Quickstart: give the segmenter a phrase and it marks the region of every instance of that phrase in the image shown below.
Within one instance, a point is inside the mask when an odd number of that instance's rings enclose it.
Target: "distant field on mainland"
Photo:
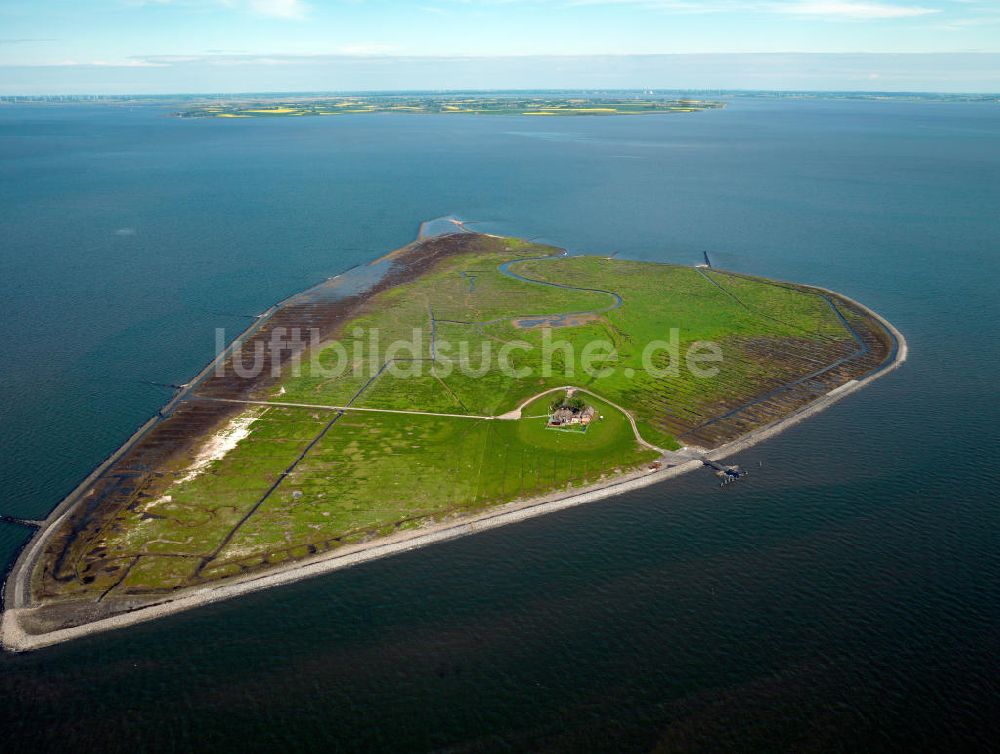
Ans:
[[[695,98],[650,96],[633,93],[616,96],[595,97],[547,95],[532,96],[444,95],[376,95],[289,97],[262,97],[196,101],[177,113],[182,117],[252,118],[259,117],[333,116],[353,114],[391,113],[467,115],[590,116],[631,115],[658,113],[683,113],[723,107],[723,103]]]

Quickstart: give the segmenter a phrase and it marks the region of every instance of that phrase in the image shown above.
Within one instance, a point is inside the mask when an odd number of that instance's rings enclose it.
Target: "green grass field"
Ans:
[[[500,274],[497,265],[513,256],[534,257],[550,250],[507,242],[510,249],[452,260],[419,281],[397,288],[349,327],[379,332],[382,346],[396,338],[412,339],[413,328],[420,330],[419,346],[405,352],[429,357],[433,314],[438,341],[437,364],[421,363],[420,375],[384,373],[355,405],[399,409],[418,405],[429,411],[497,415],[543,389],[566,384],[585,386],[634,412],[644,438],[665,447],[676,447],[670,437],[674,424],[711,412],[714,405],[732,394],[736,381],[751,385],[781,372],[779,364],[744,356],[745,345],[771,340],[778,351],[782,341],[849,343],[850,337],[830,307],[820,297],[766,283],[684,267],[590,257],[566,257],[518,262],[512,270],[532,279],[592,289],[614,289],[624,300],[618,309],[609,294],[533,285]],[[344,377],[321,379],[308,371],[281,383],[282,400],[335,405],[344,404],[386,359],[371,357],[369,344],[349,336],[341,341],[348,353],[362,353],[361,370]],[[695,342],[717,342],[723,353],[719,379],[701,378],[687,369],[685,355]],[[653,341],[669,342],[674,328],[680,365],[677,374],[655,374],[648,370],[643,353]],[[561,312],[597,312],[592,318],[572,327],[522,329],[513,319]],[[606,362],[607,375],[585,370],[585,348],[596,342],[606,342],[614,353]],[[531,373],[525,377],[513,377],[500,370],[500,349],[515,343],[531,346],[509,351],[509,362],[513,368]],[[651,353],[650,364],[667,368],[673,355],[664,347]],[[468,281],[468,270],[477,270],[473,288]],[[546,369],[546,337],[552,357]],[[491,358],[483,359],[484,348],[490,348]]]
[[[493,505],[597,482],[599,477],[655,460],[657,454],[637,445],[626,418],[604,403],[593,401],[605,417],[583,435],[547,431],[546,399],[539,400],[517,422],[369,413],[349,413],[335,425],[308,457],[223,550],[207,576],[234,571],[233,564],[256,565],[263,560],[296,556],[439,520],[442,515],[479,511]]]
[[[76,589],[107,589],[128,569],[118,589],[133,594],[157,592],[223,578],[511,502],[576,489],[651,463],[660,454],[639,443],[620,405],[634,417],[643,440],[661,448],[676,449],[678,432],[809,368],[810,349],[849,348],[852,338],[826,301],[810,292],[707,270],[596,257],[556,257],[554,249],[513,239],[478,236],[475,251],[446,258],[416,279],[372,296],[358,313],[297,372],[288,371],[263,399],[337,408],[354,399],[351,411],[283,406],[252,406],[159,472],[135,503],[116,513],[87,547],[107,569],[79,565]],[[570,384],[594,393],[581,395],[600,415],[585,431],[558,431],[545,426],[554,394],[531,398],[546,390]],[[713,377],[699,376],[689,369],[684,354],[703,340],[716,343],[722,358]],[[366,385],[393,353],[403,360]],[[387,346],[400,339],[413,341],[412,347],[387,352]],[[518,420],[495,419],[525,403]],[[505,275],[500,266],[515,259],[511,270],[529,281]],[[650,359],[643,357],[654,340],[663,342]],[[791,361],[787,350],[798,349],[806,356]],[[667,346],[673,337],[680,364]],[[562,326],[534,326],[527,318]],[[349,367],[344,374],[332,372],[337,363]]]

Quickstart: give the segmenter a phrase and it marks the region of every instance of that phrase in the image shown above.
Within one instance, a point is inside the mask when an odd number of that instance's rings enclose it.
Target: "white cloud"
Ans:
[[[308,14],[309,6],[301,0],[250,0],[250,8],[258,15],[282,19],[301,20]]]
[[[574,6],[632,5],[650,10],[700,12],[715,12],[736,6],[729,0],[710,0],[706,2],[698,0],[565,0],[565,5]]]
[[[945,28],[959,29],[963,29],[1000,24],[1000,14],[992,16],[976,16],[968,18],[954,20],[948,23]]]
[[[914,5],[904,5],[887,2],[859,0],[547,0],[551,5],[568,8],[606,6],[611,7],[629,7],[656,12],[676,14],[769,14],[799,17],[858,20],[901,19],[939,13],[940,9]],[[539,3],[544,0],[451,0],[465,5],[486,4],[491,5]],[[974,4],[978,0],[954,0],[954,2]]]
[[[773,9],[777,12],[795,15],[868,20],[873,19],[889,19],[921,16],[941,12],[936,9],[917,6],[909,6],[881,3],[855,2],[851,0],[804,0],[790,4],[774,4]]]
[[[940,13],[939,9],[910,5],[900,5],[889,2],[867,2],[863,0],[555,0],[556,4],[561,4],[568,7],[593,6],[631,6],[653,11],[684,13],[769,13],[786,15],[868,20],[904,18]],[[522,2],[525,0],[480,0],[493,4]],[[955,0],[959,2],[972,2],[972,0]]]
[[[397,51],[393,45],[378,43],[356,43],[343,45],[338,48],[337,52],[344,55],[360,56],[369,55],[384,55]]]
[[[416,6],[422,11],[431,14],[445,14],[462,7],[535,4],[545,3],[569,9],[588,6],[632,7],[653,11],[691,14],[714,13],[763,13],[805,17],[860,20],[899,19],[942,13],[942,9],[917,5],[899,4],[890,1],[870,0],[448,0],[453,4],[447,8],[432,4]],[[249,10],[255,14],[274,18],[300,20],[306,17],[311,9],[305,0],[124,0],[132,4],[166,4],[213,3],[230,8]],[[974,7],[978,5],[977,0],[953,0]],[[341,0],[352,4],[365,0]]]
[[[123,60],[91,60],[88,65],[99,67],[132,68],[164,67],[164,64],[154,62],[137,58],[131,58]]]
[[[127,5],[139,7],[171,5],[180,8],[210,9],[221,6],[228,9],[249,11],[257,15],[279,19],[300,20],[305,18],[310,10],[310,6],[303,0],[121,0]]]

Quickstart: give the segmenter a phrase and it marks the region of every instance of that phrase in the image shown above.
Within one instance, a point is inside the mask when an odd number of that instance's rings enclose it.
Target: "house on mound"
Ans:
[[[588,405],[581,399],[573,397],[572,393],[568,393],[565,397],[556,401],[551,405],[548,426],[553,428],[578,426],[586,428],[596,416],[596,411],[593,407]]]

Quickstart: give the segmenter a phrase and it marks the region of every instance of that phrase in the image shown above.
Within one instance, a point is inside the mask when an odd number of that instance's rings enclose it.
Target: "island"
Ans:
[[[708,465],[725,482],[743,473],[721,460],[825,408],[904,362],[906,340],[889,322],[861,304],[829,290],[714,268],[708,255],[697,266],[644,262],[603,255],[574,255],[542,243],[475,232],[458,220],[427,225],[416,241],[373,262],[319,284],[269,308],[52,511],[7,575],[2,633],[5,648],[27,650],[134,623],[638,489]]]
[[[573,116],[606,116],[697,112],[724,107],[724,103],[687,96],[668,96],[623,92],[617,96],[550,93],[535,95],[521,93],[491,96],[482,94],[454,95],[415,94],[399,95],[382,94],[362,95],[262,96],[258,95],[194,100],[176,113],[181,118],[242,118],[320,116],[337,116],[381,113],[414,114],[473,115]]]

